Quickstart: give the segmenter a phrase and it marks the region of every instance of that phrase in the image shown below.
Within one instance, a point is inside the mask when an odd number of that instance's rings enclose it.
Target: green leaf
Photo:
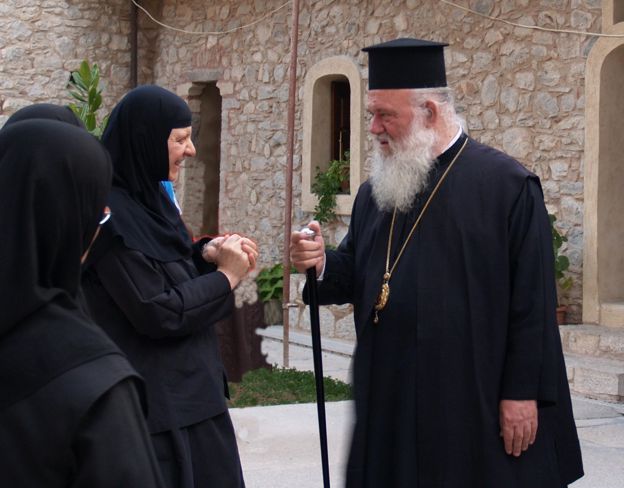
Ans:
[[[82,123],[86,123],[86,119],[88,115],[88,106],[86,105],[84,105],[80,107],[80,113],[79,118],[84,122]]]
[[[97,63],[95,63],[92,65],[91,72],[91,76],[92,80],[100,82],[99,81],[100,71]]]
[[[274,299],[282,300],[283,294],[283,267],[282,263],[278,263],[272,266],[261,270],[256,278],[256,282],[260,299],[264,302]]]
[[[76,71],[72,73],[72,78],[74,83],[80,90],[85,92],[88,91],[88,84],[80,73]]]
[[[86,117],[85,124],[88,131],[91,132],[95,130],[96,126],[96,118],[94,113],[89,113]]]
[[[91,109],[94,113],[95,112],[101,107],[102,101],[102,97],[100,93],[101,92],[97,92],[94,99],[92,104],[91,105]]]
[[[69,91],[70,95],[77,100],[83,103],[86,103],[87,101],[80,93],[72,91]]]
[[[79,73],[80,77],[84,80],[85,83],[88,87],[91,83],[92,78],[91,74],[91,70],[87,61],[85,59],[81,64],[79,69]]]
[[[562,290],[566,291],[572,287],[573,283],[573,281],[571,277],[569,276],[559,282],[559,284]]]

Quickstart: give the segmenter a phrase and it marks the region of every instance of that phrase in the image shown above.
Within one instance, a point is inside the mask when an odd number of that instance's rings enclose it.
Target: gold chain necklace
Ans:
[[[391,268],[390,265],[390,257],[392,242],[392,238],[397,210],[394,208],[388,240],[385,272],[383,278],[383,282],[374,309],[375,310],[373,322],[378,325],[379,319],[378,312],[384,309],[389,299],[390,293],[390,289],[389,282],[396,267],[408,243],[415,231],[420,221],[436,193],[452,167],[467,144],[468,139],[467,137],[460,149],[451,162],[434,188],[431,194],[424,205],[403,244]]]

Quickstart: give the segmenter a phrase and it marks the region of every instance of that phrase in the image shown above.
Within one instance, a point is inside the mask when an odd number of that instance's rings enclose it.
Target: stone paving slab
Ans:
[[[299,404],[270,407],[255,407],[230,410],[236,431],[247,488],[322,488],[322,476],[316,404]],[[573,403],[585,466],[585,476],[569,488],[624,488],[624,405],[574,396]],[[344,487],[344,473],[353,422],[353,405],[351,401],[326,403],[331,483],[332,488]],[[349,376],[350,360],[342,355],[324,353],[325,371],[348,380]],[[311,348],[294,345],[290,346],[291,367],[312,370]],[[277,341],[264,339],[261,347],[270,364],[282,365],[282,343]]]

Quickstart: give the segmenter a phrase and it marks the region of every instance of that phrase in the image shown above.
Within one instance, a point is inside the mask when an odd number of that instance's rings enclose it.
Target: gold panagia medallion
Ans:
[[[378,323],[378,312],[383,309],[384,309],[389,299],[390,293],[389,280],[391,275],[389,273],[385,273],[384,278],[379,295],[378,295],[376,303],[374,307],[375,311],[374,323]]]
[[[383,282],[382,286],[375,305],[375,309],[379,311],[383,309],[386,305],[388,301],[390,293],[390,288],[388,282]]]

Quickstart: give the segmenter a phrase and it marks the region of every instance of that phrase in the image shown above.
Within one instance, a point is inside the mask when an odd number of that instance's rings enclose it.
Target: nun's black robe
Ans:
[[[108,349],[92,353],[93,358],[68,361],[61,371],[47,379],[41,372],[39,385],[5,405],[6,397],[0,402],[0,486],[38,488],[94,488],[135,486],[160,488],[164,487],[137,391],[145,391],[141,379],[114,345],[108,341]],[[29,382],[40,365],[49,364],[42,349],[55,349],[61,345],[54,334],[65,334],[71,338],[63,347],[83,348],[85,356],[100,345],[93,339],[102,334],[101,343],[107,344],[107,340],[99,330],[85,319],[75,320],[81,313],[76,309],[71,315],[66,312],[67,306],[54,303],[44,307],[20,325],[20,330],[4,340],[0,346],[0,353],[8,355],[11,361],[0,361],[0,378],[6,381],[9,373],[16,382],[21,378]],[[18,357],[11,353],[18,348],[31,357]],[[48,335],[42,327],[54,328],[54,333]],[[91,339],[83,340],[90,333]]]
[[[195,439],[195,427],[205,421],[219,424],[215,428],[224,430],[216,438],[212,454],[199,461],[215,480],[222,468],[224,473],[240,471],[237,447],[226,404],[227,382],[219,351],[215,323],[230,314],[233,308],[233,296],[226,276],[205,265],[206,274],[201,275],[192,259],[163,262],[149,258],[140,252],[127,248],[119,240],[83,276],[83,291],[93,317],[102,328],[129,357],[133,365],[145,380],[149,407],[148,424],[165,479],[179,480],[180,486],[193,486],[192,473],[181,474],[180,467],[193,465],[195,469],[201,469],[190,458],[194,452],[193,443],[201,440],[203,430],[199,429],[199,439]],[[169,459],[171,441],[175,444],[173,451],[179,456],[188,456],[187,460]],[[220,486],[239,486],[241,479],[225,479]],[[190,428],[190,440],[187,432],[182,428]]]
[[[168,139],[173,128],[185,128],[191,125],[191,113],[186,103],[176,95],[158,86],[144,85],[131,90],[113,109],[101,141],[111,154],[113,165],[113,187],[108,200],[113,216],[105,225],[90,254],[83,277],[83,291],[93,318],[123,351],[146,382],[148,410],[148,426],[165,481],[170,488],[188,488],[210,486],[222,488],[239,488],[244,486],[235,434],[226,406],[227,384],[218,346],[215,324],[233,311],[233,295],[227,277],[202,259],[199,247],[192,244],[179,212],[159,183],[169,175]]]
[[[328,251],[324,278],[320,286],[321,304],[353,302],[358,342],[354,360],[356,420],[347,472],[347,487],[447,488],[561,488],[583,475],[582,465],[555,313],[556,301],[550,228],[538,178],[506,155],[470,139],[422,219],[391,279],[389,304],[379,314],[379,324],[373,324],[373,309],[385,269],[385,259],[392,214],[378,210],[368,182],[361,187],[354,205],[349,232],[336,251]],[[499,403],[501,399],[538,400],[539,422],[536,442],[518,458],[505,454],[499,431]],[[432,189],[466,138],[462,136],[436,163],[429,186],[408,214],[398,214],[393,238],[392,263]]]
[[[112,170],[109,157],[98,141],[82,129],[57,121],[27,119],[43,114],[38,110],[25,110],[0,130],[0,225],[4,232],[0,245],[0,458],[0,486],[37,488],[164,487],[144,420],[139,395],[143,390],[141,379],[118,348],[78,307],[81,258],[94,237],[110,186]]]

